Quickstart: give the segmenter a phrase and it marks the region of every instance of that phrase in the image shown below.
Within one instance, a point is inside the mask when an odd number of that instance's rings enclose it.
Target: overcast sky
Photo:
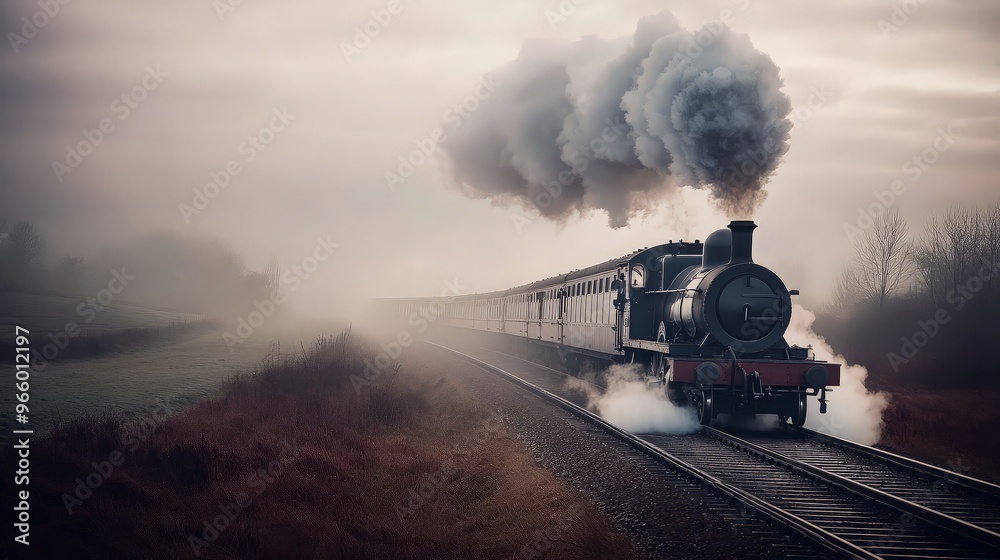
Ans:
[[[298,307],[315,315],[327,314],[336,303],[373,295],[435,295],[454,277],[474,292],[500,289],[602,261],[633,249],[680,238],[703,238],[729,221],[698,191],[683,188],[666,193],[653,213],[613,230],[602,213],[574,217],[564,224],[521,218],[523,211],[468,198],[448,186],[447,174],[432,157],[392,191],[384,176],[446,120],[449,107],[467,100],[486,74],[516,57],[526,40],[573,41],[591,34],[610,40],[630,37],[640,18],[668,7],[686,28],[695,29],[723,14],[778,66],[794,111],[790,149],[767,187],[768,197],[754,216],[758,223],[756,257],[817,302],[839,271],[850,244],[843,228],[898,178],[908,189],[894,203],[918,230],[925,217],[951,203],[979,204],[997,200],[1000,140],[1000,3],[987,0],[900,2],[879,1],[804,2],[789,0],[634,2],[586,1],[572,11],[570,0],[502,3],[402,0],[385,25],[374,23],[372,12],[386,10],[389,3],[247,0],[180,2],[72,0],[48,18],[35,1],[6,2],[3,8],[2,151],[0,162],[0,216],[33,220],[48,240],[50,259],[93,251],[138,234],[162,231],[223,237],[256,267],[271,253],[290,266],[312,253],[317,237],[329,237],[342,245],[294,297]],[[179,204],[194,205],[193,195],[232,161],[241,172],[199,213],[182,215]],[[916,179],[902,167],[950,129],[948,141]],[[90,154],[76,160],[66,152],[99,129],[103,121],[108,131]],[[260,150],[244,142],[257,135],[270,142]],[[357,33],[366,26],[379,32],[366,43]],[[23,16],[44,23],[33,35]]]

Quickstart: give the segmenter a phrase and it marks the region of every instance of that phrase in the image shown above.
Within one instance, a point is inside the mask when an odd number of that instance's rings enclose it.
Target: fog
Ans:
[[[530,207],[467,197],[450,182],[434,131],[473,118],[490,95],[482,85],[492,71],[517,58],[530,41],[568,44],[589,37],[606,43],[632,36],[640,19],[659,12],[662,3],[511,2],[488,9],[457,1],[387,4],[379,2],[336,4],[302,1],[246,3],[219,11],[224,2],[187,4],[111,1],[95,4],[68,3],[51,17],[36,16],[37,2],[7,2],[2,9],[9,43],[1,59],[3,120],[0,214],[10,222],[31,221],[45,240],[47,263],[78,255],[102,272],[123,265],[112,261],[148,238],[180,240],[144,248],[146,261],[155,262],[170,245],[216,243],[243,258],[247,271],[262,271],[276,259],[282,271],[306,264],[321,244],[336,248],[289,294],[289,309],[313,318],[350,317],[368,296],[435,295],[455,278],[470,291],[497,290],[587,265],[671,238],[702,238],[728,221],[704,192],[680,187],[650,201],[622,227],[611,229],[605,212],[580,207],[558,222],[540,218]],[[676,3],[671,9],[683,29],[695,29],[721,18],[775,63],[791,106],[788,150],[764,187],[767,195],[757,210],[756,260],[776,270],[809,308],[821,305],[851,245],[843,229],[874,203],[897,207],[916,224],[948,202],[975,204],[996,197],[1000,46],[996,41],[1000,4],[984,1],[923,3],[914,13],[895,13],[891,1],[820,4],[759,0]],[[135,282],[135,296],[172,304],[170,283],[157,271]],[[904,182],[902,194],[885,195],[895,179]],[[932,151],[941,134],[954,141]]]

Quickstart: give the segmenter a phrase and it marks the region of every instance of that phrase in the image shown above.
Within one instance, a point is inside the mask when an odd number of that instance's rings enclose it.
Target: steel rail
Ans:
[[[785,428],[818,439],[835,446],[858,452],[886,463],[937,478],[942,478],[952,484],[956,484],[977,492],[984,493],[1000,499],[1000,485],[952,471],[887,451],[805,428],[800,428],[785,426]]]
[[[1000,534],[922,505],[869,486],[785,455],[761,445],[747,441],[726,432],[707,426],[703,428],[705,432],[725,442],[774,461],[788,468],[867,499],[911,515],[928,523],[954,534],[969,538],[992,547],[1000,547]]]

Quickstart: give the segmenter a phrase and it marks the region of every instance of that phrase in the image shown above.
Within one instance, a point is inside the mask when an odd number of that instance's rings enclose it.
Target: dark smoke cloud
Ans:
[[[666,190],[679,185],[708,189],[722,208],[732,215],[748,215],[765,196],[762,188],[788,148],[790,100],[782,93],[778,68],[768,56],[754,49],[748,37],[737,35],[720,22],[710,23],[693,33],[681,28],[672,14],[665,12],[641,19],[631,40],[606,41],[591,36],[569,45],[535,41],[526,43],[516,59],[492,73],[501,86],[444,141],[444,166],[455,183],[469,196],[507,202],[519,200],[553,220],[593,209],[605,210],[613,227],[625,226],[634,215],[649,210]]]

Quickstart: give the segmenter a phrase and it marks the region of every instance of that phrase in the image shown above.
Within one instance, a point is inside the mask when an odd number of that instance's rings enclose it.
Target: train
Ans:
[[[503,291],[438,298],[398,298],[377,300],[380,313],[399,318],[432,317],[436,325],[482,333],[558,353],[570,374],[579,374],[581,362],[636,364],[644,370],[648,386],[662,387],[676,404],[693,407],[701,424],[709,425],[720,415],[777,415],[781,422],[803,426],[808,410],[808,397],[818,397],[819,413],[827,412],[827,393],[840,383],[840,365],[815,359],[811,348],[788,344],[784,338],[792,313],[791,298],[800,292],[788,289],[776,273],[752,260],[754,221],[736,220],[709,235],[704,242],[670,241],[581,269]]]

